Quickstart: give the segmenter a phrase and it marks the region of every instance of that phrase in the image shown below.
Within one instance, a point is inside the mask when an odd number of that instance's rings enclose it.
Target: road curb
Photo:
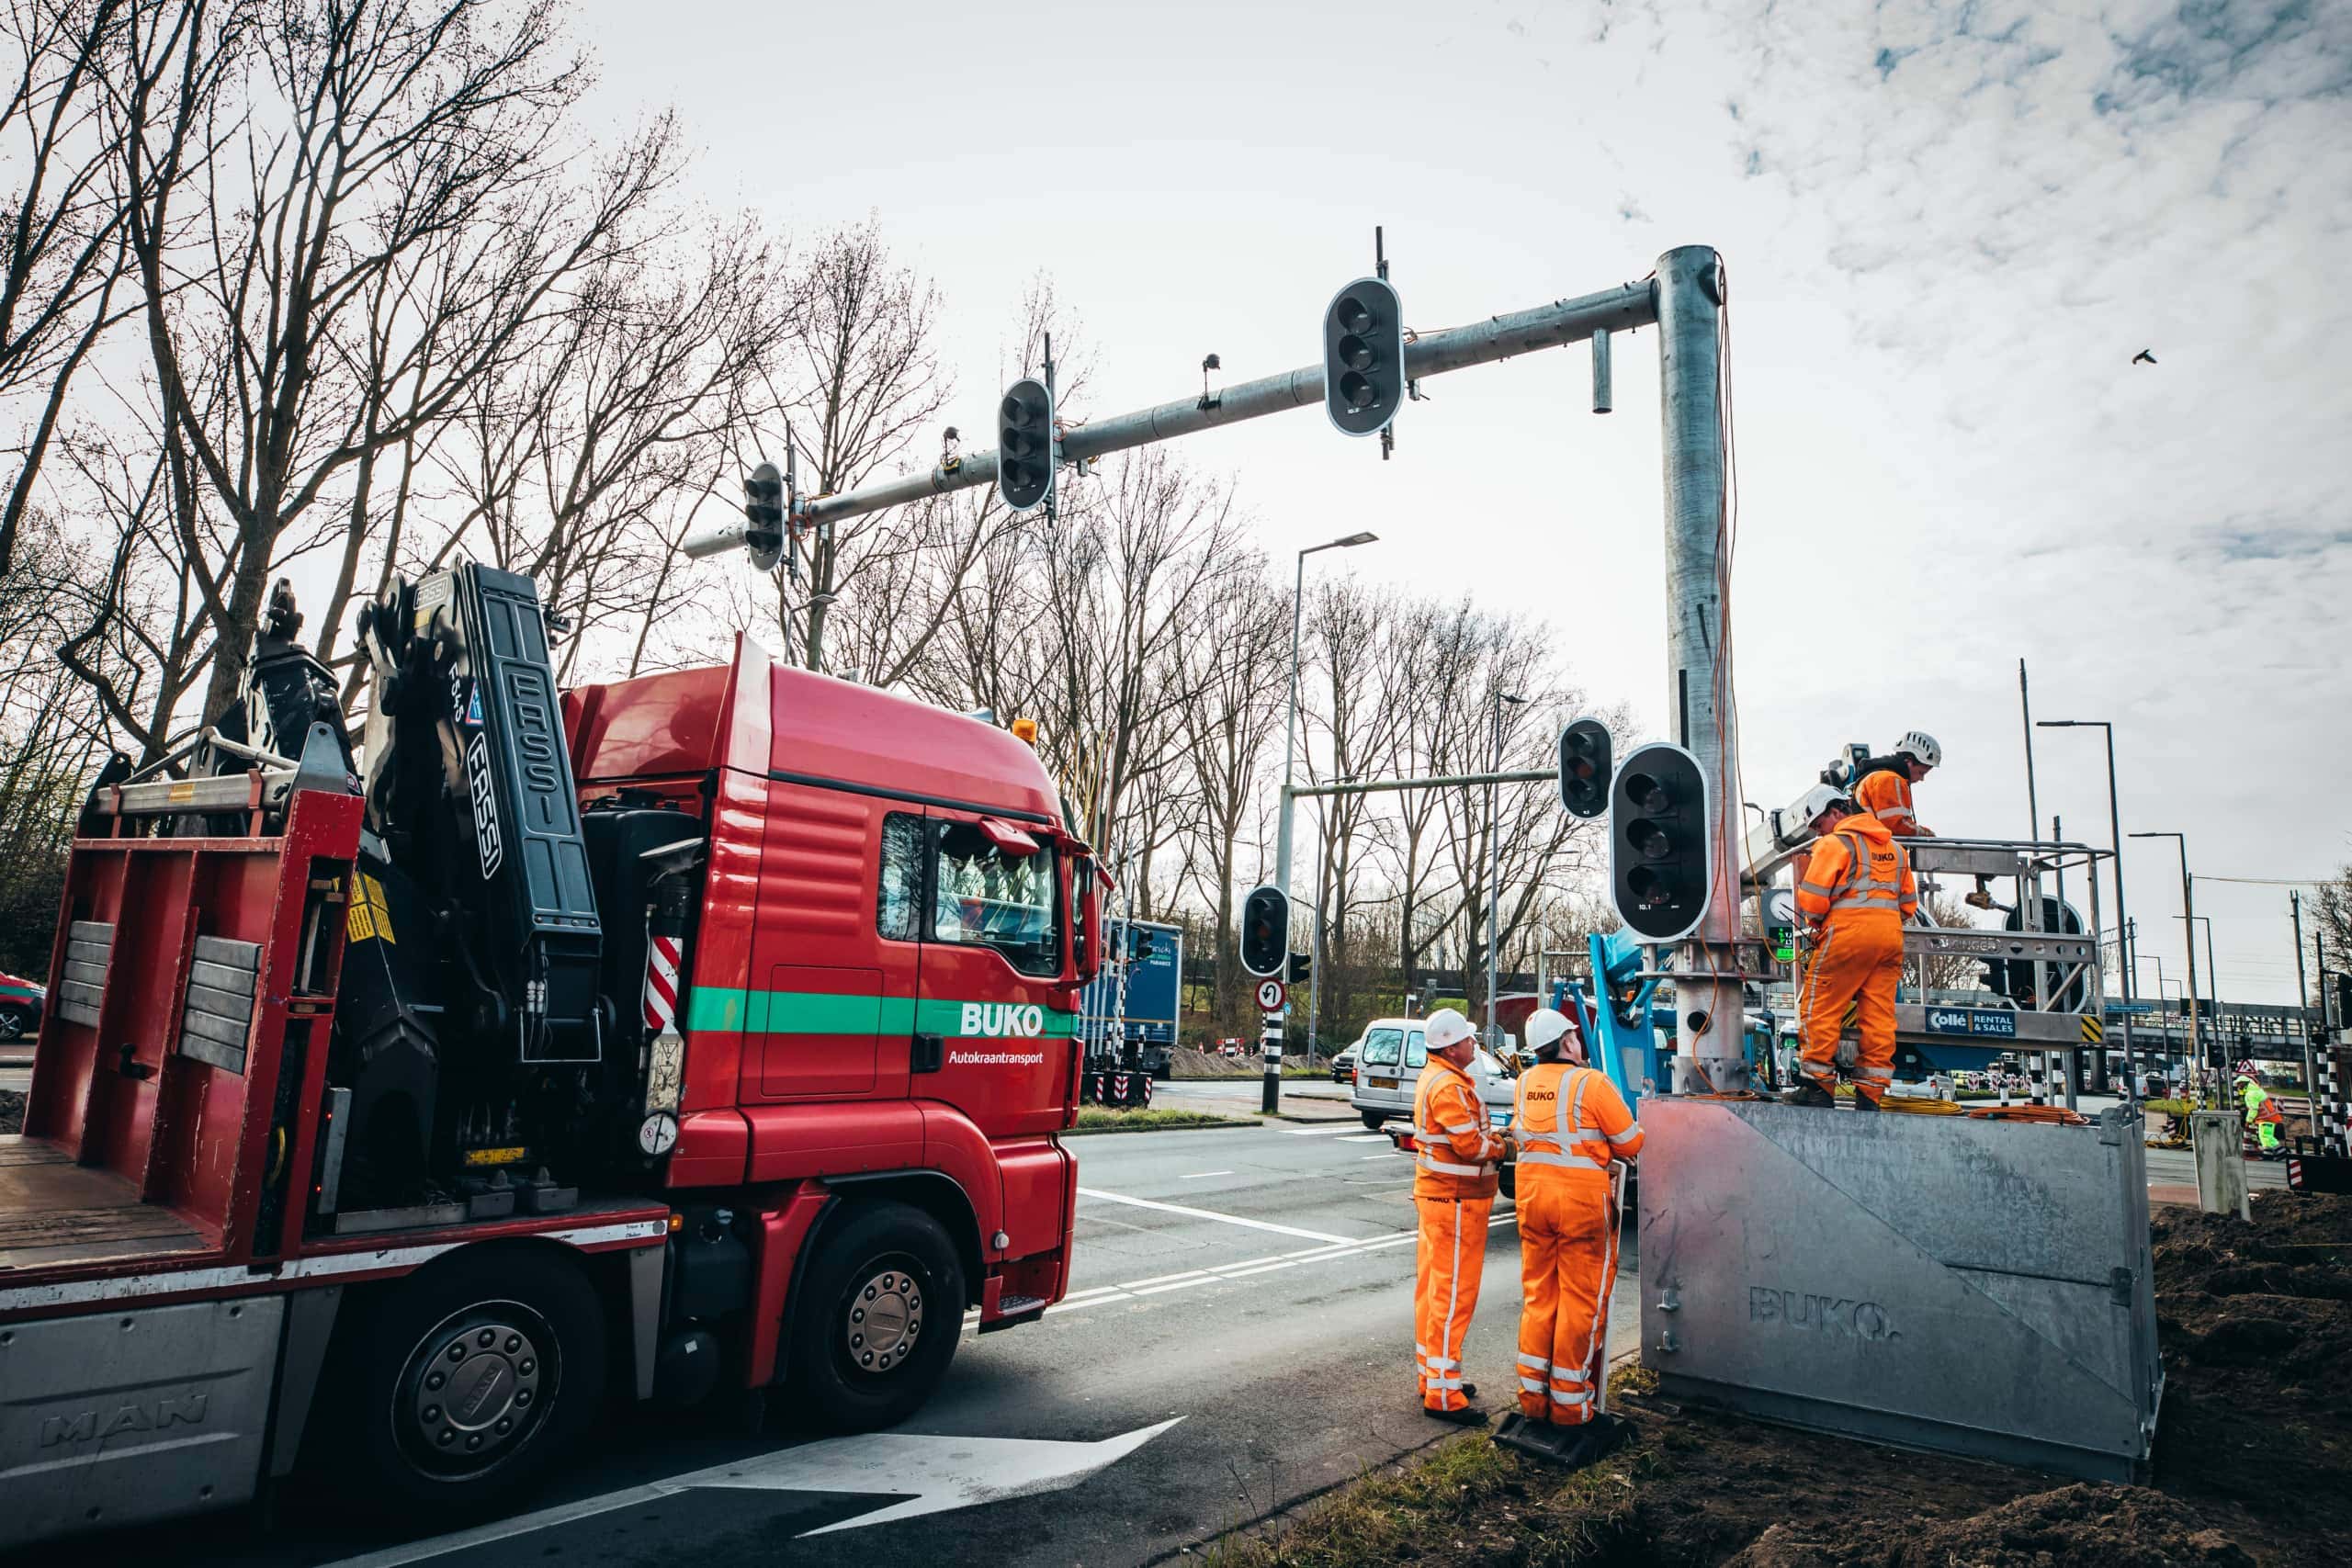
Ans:
[[[1061,1137],[1093,1135],[1131,1135],[1139,1134],[1214,1131],[1261,1126],[1262,1121],[1234,1119],[1221,1122],[1202,1122],[1175,1126],[1073,1128],[1064,1130],[1057,1135]]]

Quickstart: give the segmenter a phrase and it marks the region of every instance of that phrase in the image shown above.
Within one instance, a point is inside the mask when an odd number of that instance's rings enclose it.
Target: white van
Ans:
[[[1354,1088],[1350,1100],[1367,1128],[1377,1130],[1389,1119],[1411,1117],[1419,1075],[1428,1060],[1423,1021],[1406,1017],[1372,1020],[1355,1047]],[[1508,1124],[1515,1098],[1512,1078],[1501,1063],[1481,1045],[1471,1070],[1495,1125]]]

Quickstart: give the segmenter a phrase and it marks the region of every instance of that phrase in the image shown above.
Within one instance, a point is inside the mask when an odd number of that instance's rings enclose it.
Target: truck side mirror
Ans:
[[[1071,857],[1070,908],[1073,914],[1073,951],[1076,961],[1076,979],[1081,986],[1094,980],[1101,965],[1102,943],[1100,886],[1094,862],[1089,856]]]

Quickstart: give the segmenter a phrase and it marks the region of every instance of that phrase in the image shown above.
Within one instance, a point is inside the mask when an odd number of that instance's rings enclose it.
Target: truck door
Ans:
[[[926,811],[927,902],[912,1050],[912,1093],[957,1106],[991,1137],[1057,1129],[1075,1051],[1079,998],[1065,942],[1065,879],[1052,837],[1010,819],[932,807]]]
[[[904,870],[921,852],[922,818],[866,795],[770,781],[760,863],[755,934],[745,1009],[746,1079],[756,1074],[754,1100],[882,1099],[906,1095],[915,972],[920,954],[904,894]]]

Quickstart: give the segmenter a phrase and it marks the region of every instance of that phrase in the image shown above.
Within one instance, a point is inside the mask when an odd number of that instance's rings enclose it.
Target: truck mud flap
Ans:
[[[75,1532],[152,1521],[238,1505],[252,1499],[260,1472],[285,1302],[279,1295],[129,1310],[13,1325],[0,1331],[0,1549],[11,1549]]]

